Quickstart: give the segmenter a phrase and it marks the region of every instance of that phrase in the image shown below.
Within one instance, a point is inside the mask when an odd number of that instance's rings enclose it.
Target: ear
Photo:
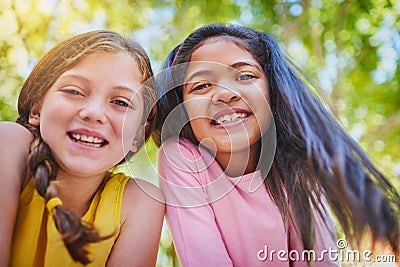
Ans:
[[[34,103],[36,104],[33,104],[30,110],[29,116],[29,120],[28,120],[31,125],[35,126],[39,126],[40,124],[40,108],[38,103]]]
[[[136,153],[143,144],[145,140],[145,137],[146,131],[150,124],[150,122],[146,122],[143,126],[139,127],[139,128],[133,141],[132,147],[131,147],[130,151],[134,153]]]

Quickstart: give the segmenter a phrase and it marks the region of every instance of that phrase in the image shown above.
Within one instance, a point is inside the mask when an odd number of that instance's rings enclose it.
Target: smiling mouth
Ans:
[[[104,146],[109,143],[105,140],[97,137],[84,135],[71,132],[69,132],[67,133],[71,140],[82,145],[99,148]]]
[[[212,120],[212,124],[217,125],[222,125],[232,123],[240,120],[249,116],[250,114],[251,113],[242,112],[241,113],[237,113],[227,114],[219,117],[214,120]]]

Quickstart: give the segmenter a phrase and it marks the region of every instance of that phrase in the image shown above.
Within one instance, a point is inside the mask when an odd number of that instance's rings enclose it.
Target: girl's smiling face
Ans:
[[[127,152],[134,148],[132,144],[137,133],[144,129],[141,124],[144,102],[140,90],[141,83],[141,75],[134,59],[126,53],[120,52],[96,52],[82,58],[79,62],[60,76],[47,92],[40,106],[36,105],[39,115],[38,121],[34,119],[35,107],[31,111],[30,123],[39,126],[42,138],[48,144],[60,167],[60,171],[79,176],[104,175],[105,171],[119,163]]]
[[[221,162],[221,158],[224,154],[234,152],[251,152],[250,157],[259,152],[259,140],[268,128],[271,118],[270,114],[268,82],[261,66],[249,52],[232,41],[224,37],[214,37],[207,40],[192,53],[191,60],[184,79],[183,93],[184,105],[190,119],[190,125],[198,141],[202,143],[216,153],[217,160]]]

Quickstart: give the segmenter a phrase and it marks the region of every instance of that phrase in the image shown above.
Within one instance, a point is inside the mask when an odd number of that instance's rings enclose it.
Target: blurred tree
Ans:
[[[188,34],[201,25],[215,22],[237,23],[274,34],[294,60],[321,86],[322,92],[329,101],[333,112],[341,119],[343,125],[361,145],[396,186],[400,188],[400,73],[398,65],[400,58],[400,0],[361,0],[355,1],[339,0],[222,0],[218,1],[168,0],[139,1],[129,0],[74,0],[0,0],[0,96],[0,120],[16,120],[16,101],[19,89],[36,61],[57,42],[71,35],[93,29],[105,28],[115,30],[133,37],[143,45],[151,57],[155,72],[159,71],[162,63],[168,52],[182,41]],[[156,183],[155,160],[156,148],[150,141],[145,150],[125,170]],[[176,265],[169,235],[165,230],[160,248],[159,265],[166,266]]]

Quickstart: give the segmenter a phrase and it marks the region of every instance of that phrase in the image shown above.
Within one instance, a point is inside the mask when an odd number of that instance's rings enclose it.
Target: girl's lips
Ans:
[[[249,120],[248,116],[249,116],[248,114],[247,116],[239,119],[239,118],[234,121],[229,122],[217,123],[216,121],[212,121],[211,124],[218,129],[224,129],[239,126],[239,125],[243,127],[244,127],[244,123],[245,123]]]
[[[71,140],[82,145],[83,145],[91,147],[101,147],[109,143],[108,142],[101,134],[100,134],[94,131],[92,131],[84,129],[78,129],[71,131],[67,132],[67,134]]]
[[[236,108],[226,108],[228,109],[224,109],[216,113],[212,118],[214,120],[215,120],[222,116],[229,115],[235,113],[245,113],[249,114],[252,113],[244,109]]]
[[[211,124],[216,125],[222,125],[231,124],[237,122],[239,122],[248,117],[251,113],[243,109],[233,108],[231,109],[225,109],[219,112],[214,115],[211,121]]]

